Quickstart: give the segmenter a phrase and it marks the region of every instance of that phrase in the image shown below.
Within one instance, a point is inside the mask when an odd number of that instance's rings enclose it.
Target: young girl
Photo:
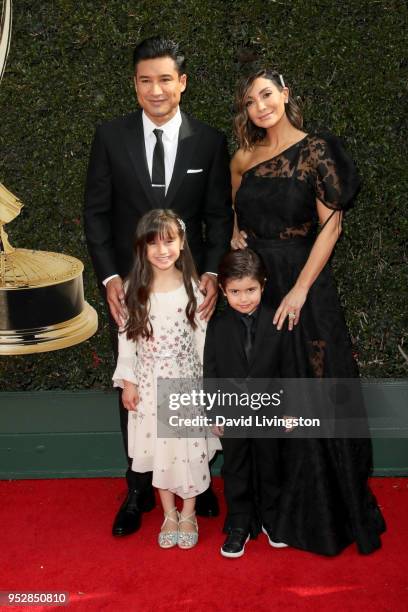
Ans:
[[[123,388],[122,400],[126,409],[130,411],[128,429],[128,452],[132,460],[132,470],[139,472],[153,472],[153,485],[158,489],[164,513],[164,519],[158,539],[159,547],[170,548],[177,545],[181,548],[191,548],[198,542],[198,528],[195,516],[195,497],[208,488],[210,481],[209,462],[217,447],[217,441],[189,437],[157,438],[157,378],[199,378],[202,374],[202,361],[206,324],[195,314],[203,298],[198,290],[198,278],[185,234],[185,224],[173,211],[158,209],[149,212],[142,217],[137,227],[134,248],[135,259],[126,287],[125,301],[128,315],[127,322],[119,332],[119,353],[117,366],[113,376],[114,384]],[[179,515],[175,505],[175,494],[183,499],[183,507]]]

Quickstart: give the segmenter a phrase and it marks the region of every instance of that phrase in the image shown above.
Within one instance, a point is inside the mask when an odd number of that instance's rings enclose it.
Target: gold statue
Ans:
[[[12,4],[11,0],[3,0],[3,4],[2,9],[0,25],[0,84],[4,73],[7,58],[10,46],[11,35],[12,27]]]
[[[23,206],[20,200],[9,191],[0,182],[0,355],[24,354],[56,350],[77,344],[87,339],[96,332],[98,321],[96,311],[84,300],[82,274],[84,266],[80,260],[64,254],[16,248],[11,247],[4,226],[18,216]],[[11,29],[11,0],[3,0],[0,37],[0,82],[3,75],[10,43]]]
[[[3,226],[11,221],[19,215],[23,205],[11,192],[6,189],[4,185],[0,183],[0,250],[6,253],[10,253],[14,251],[8,240],[8,236]]]

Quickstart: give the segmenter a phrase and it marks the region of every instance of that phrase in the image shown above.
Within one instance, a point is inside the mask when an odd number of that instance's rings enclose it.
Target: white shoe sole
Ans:
[[[282,542],[274,542],[274,541],[270,539],[269,535],[265,528],[262,525],[262,532],[267,536],[270,546],[276,548],[283,548],[288,547],[288,545]]]
[[[228,558],[238,558],[244,555],[245,550],[245,546],[249,540],[250,539],[250,535],[248,535],[241,551],[234,553],[225,552],[222,547],[221,547],[220,551],[222,556]]]

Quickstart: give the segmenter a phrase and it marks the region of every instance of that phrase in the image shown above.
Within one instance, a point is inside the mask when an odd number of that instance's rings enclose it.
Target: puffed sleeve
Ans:
[[[118,335],[118,359],[116,368],[112,378],[114,387],[124,387],[124,380],[137,384],[135,373],[137,343],[133,340],[129,340],[125,332],[123,332],[123,328],[120,328]]]
[[[356,196],[360,188],[360,181],[355,164],[345,150],[341,140],[333,135],[327,134],[315,137],[311,147],[312,164],[314,173],[314,184],[316,196],[324,205],[333,210],[345,210],[351,207]]]
[[[200,314],[196,313],[195,321],[197,325],[196,329],[194,331],[194,340],[196,348],[201,364],[203,364],[203,359],[205,340],[206,335],[207,323],[205,320],[200,319]],[[201,305],[204,300],[204,296],[202,294],[199,290],[197,286],[195,286],[194,289],[197,301],[197,308]]]

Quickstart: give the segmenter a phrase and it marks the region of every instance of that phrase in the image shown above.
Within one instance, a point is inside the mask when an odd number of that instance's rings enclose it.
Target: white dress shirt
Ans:
[[[159,129],[163,131],[162,139],[164,151],[165,174],[166,194],[168,189],[173,173],[177,151],[179,131],[182,120],[179,106],[175,115],[167,122],[159,127],[142,111],[142,118],[146,156],[147,163],[149,174],[151,180],[152,172],[153,154],[156,141],[156,137],[152,130]],[[108,282],[119,274],[114,274],[103,280],[103,284],[106,286]]]
[[[175,115],[167,122],[160,126],[156,125],[143,111],[142,116],[144,136],[147,163],[150,179],[152,175],[153,154],[156,143],[156,137],[152,130],[159,129],[163,131],[162,139],[164,151],[166,194],[172,177],[176,158],[179,132],[182,121],[179,106]]]
[[[169,121],[162,125],[158,126],[142,111],[142,117],[146,157],[149,174],[151,179],[152,173],[153,155],[156,142],[156,137],[152,130],[159,129],[163,131],[162,139],[164,151],[165,174],[166,194],[172,177],[177,153],[179,132],[182,120],[179,106],[176,113]],[[119,275],[115,274],[104,279],[103,284],[106,286],[109,281]],[[213,271],[207,274],[216,275]]]

